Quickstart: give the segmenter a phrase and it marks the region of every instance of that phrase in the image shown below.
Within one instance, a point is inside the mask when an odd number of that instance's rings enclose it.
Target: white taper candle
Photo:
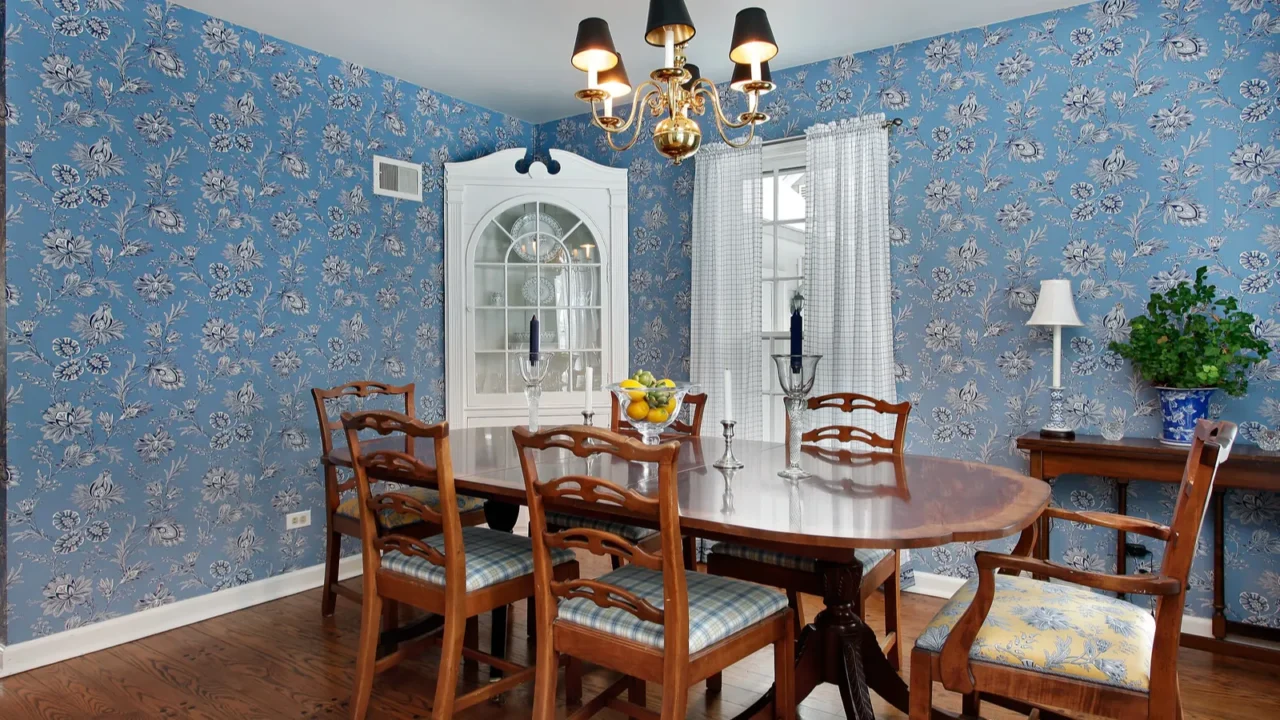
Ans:
[[[669,68],[674,67],[675,63],[674,56],[674,31],[669,29],[664,32],[664,67]]]
[[[724,420],[728,421],[733,420],[732,387],[731,373],[730,369],[726,368],[724,370],[723,388],[724,396]]]
[[[594,382],[594,367],[587,366],[585,376],[585,386],[584,411],[590,413],[592,410],[592,405],[593,399],[592,394]]]

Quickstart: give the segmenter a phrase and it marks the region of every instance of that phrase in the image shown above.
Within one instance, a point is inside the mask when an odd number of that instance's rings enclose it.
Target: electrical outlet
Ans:
[[[293,530],[309,526],[311,523],[311,510],[306,510],[287,514],[286,517],[286,529]]]

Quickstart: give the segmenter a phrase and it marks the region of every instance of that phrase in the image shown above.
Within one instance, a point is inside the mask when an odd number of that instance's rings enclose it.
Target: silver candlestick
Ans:
[[[803,355],[778,354],[772,355],[784,395],[784,403],[787,414],[789,430],[787,442],[787,467],[778,473],[782,477],[794,480],[810,477],[811,474],[801,468],[799,460],[801,453],[800,445],[805,416],[806,404],[805,400],[812,389],[816,375],[816,367],[822,355]]]
[[[745,466],[733,455],[732,446],[736,421],[732,420],[722,420],[721,423],[723,427],[723,435],[725,442],[725,448],[722,457],[713,464],[714,467],[728,469],[737,469]]]
[[[531,361],[528,356],[521,356],[519,367],[525,386],[525,394],[528,405],[528,426],[530,431],[537,432],[539,428],[538,416],[539,402],[542,390],[542,383],[549,371],[550,362],[541,359]]]
[[[722,503],[721,514],[728,516],[733,515],[735,511],[734,500],[733,480],[737,470],[732,467],[723,467],[719,468],[724,480],[724,489],[722,495]]]
[[[593,422],[595,414],[594,412],[585,410],[581,412],[583,419],[583,424],[587,426],[593,426]]]

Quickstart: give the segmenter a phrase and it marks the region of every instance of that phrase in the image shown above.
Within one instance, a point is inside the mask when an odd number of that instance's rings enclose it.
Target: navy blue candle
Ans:
[[[803,339],[803,323],[800,310],[798,307],[793,310],[791,317],[790,332],[790,343],[791,369],[793,373],[799,373],[802,369]]]
[[[539,321],[535,313],[531,318],[529,332],[529,358],[530,364],[537,364],[539,360],[540,348],[540,338]]]

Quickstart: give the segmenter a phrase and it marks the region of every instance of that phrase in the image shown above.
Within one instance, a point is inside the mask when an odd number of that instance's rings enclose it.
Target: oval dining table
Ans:
[[[853,555],[856,549],[918,549],[950,543],[996,539],[1022,533],[1015,553],[1029,554],[1034,544],[1035,522],[1050,501],[1049,484],[1010,469],[974,462],[911,454],[856,453],[805,446],[799,463],[812,476],[795,482],[777,475],[786,465],[786,447],[780,443],[734,440],[733,450],[743,468],[723,469],[713,466],[726,447],[720,437],[672,437],[681,443],[678,472],[681,531],[686,535],[797,554],[816,559],[824,578],[823,608],[797,639],[795,696],[789,700],[774,699],[772,690],[739,717],[761,716],[776,701],[798,704],[823,682],[838,685],[847,717],[857,720],[874,718],[868,691],[873,691],[904,713],[909,713],[909,688],[887,660],[876,637],[853,610],[862,572]],[[457,492],[485,499],[491,527],[511,531],[519,508],[526,501],[524,483],[510,427],[451,429],[450,442]],[[626,462],[605,454],[581,459],[562,449],[536,450],[540,478],[585,473],[644,492],[656,493],[657,471],[650,464]],[[604,510],[597,503],[582,513],[653,526],[651,522],[619,508]],[[404,438],[392,436],[361,444],[365,450],[406,450]],[[407,449],[429,465],[434,465],[432,443],[419,443]],[[336,465],[350,467],[349,449],[339,446],[328,459]]]

